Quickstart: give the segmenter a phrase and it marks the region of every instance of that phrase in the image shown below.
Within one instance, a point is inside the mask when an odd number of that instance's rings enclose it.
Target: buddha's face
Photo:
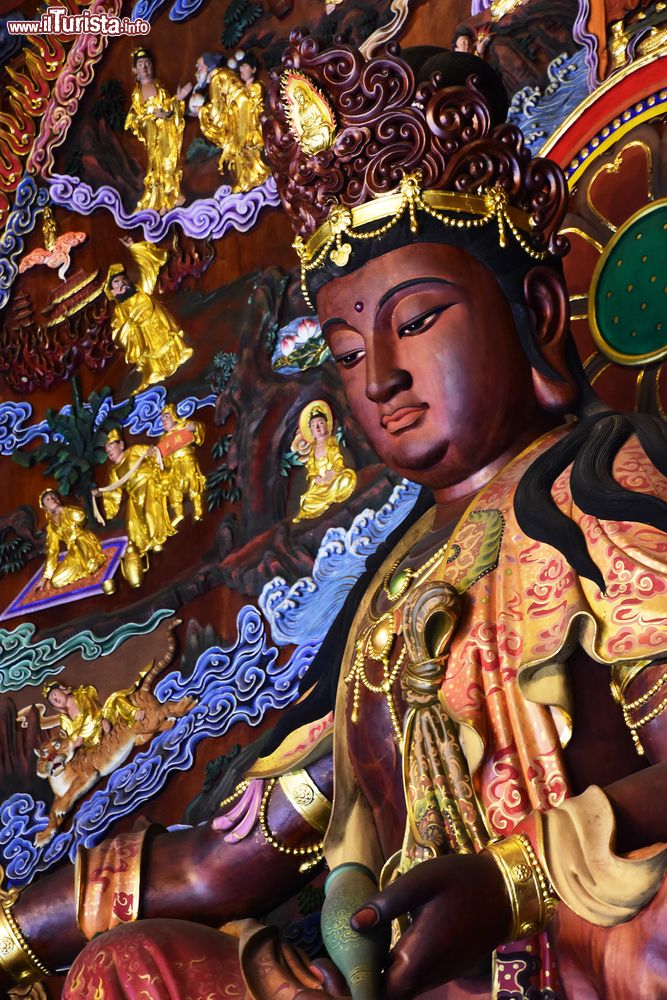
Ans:
[[[154,67],[151,58],[147,56],[142,56],[137,59],[134,70],[138,82],[141,83],[152,81],[154,77]]]
[[[53,707],[61,711],[65,709],[67,706],[68,695],[64,689],[56,686],[49,691],[47,699]]]
[[[325,418],[320,416],[315,416],[310,420],[309,425],[310,429],[315,441],[320,441],[325,440],[328,436],[327,422]]]
[[[254,80],[255,70],[253,66],[246,62],[242,62],[239,67],[239,76],[244,83],[249,83]]]
[[[440,244],[419,244],[399,249],[375,259],[357,271],[326,284],[317,295],[317,308],[323,332],[340,371],[351,409],[377,454],[389,467],[419,483],[438,489],[460,483],[501,456],[531,423],[537,408],[530,368],[519,342],[510,306],[492,273],[472,256],[457,248]]]
[[[197,84],[201,85],[206,81],[208,74],[208,68],[203,58],[201,56],[196,60],[195,67],[195,76]]]
[[[50,513],[53,513],[58,510],[61,506],[57,496],[52,493],[48,493],[43,496],[42,504],[45,510]]]
[[[124,447],[123,443],[120,441],[107,442],[105,446],[106,453],[112,463],[117,464],[121,459],[123,455]]]
[[[126,275],[121,272],[113,277],[109,285],[112,295],[117,298],[125,293],[130,287],[129,282]]]

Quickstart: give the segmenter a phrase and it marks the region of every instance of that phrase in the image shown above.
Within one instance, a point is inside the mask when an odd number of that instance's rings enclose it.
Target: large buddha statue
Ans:
[[[283,58],[283,73],[295,70],[330,107],[337,127],[331,147],[312,155],[286,113],[279,72],[273,81],[265,136],[279,191],[296,233],[304,287],[339,370],[352,413],[383,463],[424,487],[414,511],[370,562],[304,678],[302,696],[254,750],[241,753],[236,791],[221,790],[218,814],[185,831],[123,834],[83,853],[77,886],[67,866],[28,887],[3,910],[30,943],[0,960],[8,972],[38,976],[35,960],[54,969],[72,963],[65,998],[138,997],[148,981],[154,997],[327,998],[348,992],[335,967],[289,948],[261,919],[310,880],[320,857],[333,871],[352,863],[379,880],[338,924],[340,935],[395,931],[375,967],[383,999],[612,1000],[664,996],[667,929],[663,877],[667,861],[666,618],[667,441],[664,425],[651,417],[610,412],[588,386],[572,341],[560,259],[568,248],[558,232],[568,204],[565,179],[555,163],[531,159],[519,131],[504,124],[507,102],[492,69],[471,55],[426,49],[400,54],[395,48],[369,60],[341,43],[326,52],[297,32]],[[126,923],[112,905],[122,892],[140,900]],[[319,724],[334,709],[333,756]],[[101,886],[95,870],[115,873]],[[88,946],[77,922],[85,912]]]

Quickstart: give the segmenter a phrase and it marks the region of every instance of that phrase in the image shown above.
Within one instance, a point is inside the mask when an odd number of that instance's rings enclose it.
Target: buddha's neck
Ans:
[[[541,414],[529,427],[526,431],[515,439],[510,446],[492,461],[465,479],[449,486],[433,490],[433,494],[436,504],[436,511],[434,525],[435,529],[447,526],[460,509],[463,501],[470,500],[477,493],[506,465],[534,441],[560,423],[546,414]]]

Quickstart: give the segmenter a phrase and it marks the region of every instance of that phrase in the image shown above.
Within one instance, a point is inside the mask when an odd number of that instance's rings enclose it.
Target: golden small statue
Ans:
[[[211,73],[209,84],[210,99],[199,109],[199,119],[202,132],[207,139],[221,149],[219,168],[221,172],[228,169],[233,176],[233,192],[245,192],[262,183],[271,173],[262,158],[263,140],[260,121],[263,108],[263,85],[256,80],[257,64],[253,56],[247,55],[240,62],[238,75],[231,69],[224,67],[218,68]]]
[[[40,504],[46,515],[46,560],[42,578],[36,586],[36,592],[42,592],[49,585],[54,588],[63,588],[78,581],[89,577],[105,564],[106,558],[99,540],[92,531],[85,528],[86,514],[81,508],[73,506],[65,506],[56,490],[48,489],[40,495]],[[65,556],[59,562],[59,556],[61,545],[65,548]]]
[[[124,491],[127,496],[126,525],[130,554],[144,558],[149,551],[160,552],[167,538],[174,533],[167,509],[167,495],[168,481],[160,465],[161,459],[156,448],[140,444],[127,447],[118,431],[112,430],[107,438],[105,449],[111,464],[108,485],[92,491],[94,497],[102,496],[106,518],[115,516],[120,509]],[[139,586],[141,578],[134,585]]]
[[[183,203],[184,199],[180,191],[182,172],[179,166],[184,126],[184,105],[182,87],[173,98],[155,77],[153,56],[146,48],[137,48],[132,54],[133,66],[136,82],[131,99],[131,105],[125,123],[125,129],[133,133],[146,148],[147,166],[144,182],[144,192],[137,205],[136,210],[153,209],[162,214]]]
[[[114,304],[111,326],[113,340],[124,351],[127,363],[136,366],[142,380],[138,392],[173,375],[192,355],[192,349],[185,344],[183,332],[170,312],[162,306],[153,293],[159,272],[167,259],[168,253],[147,242],[135,242],[129,237],[121,237],[121,242],[129,249],[139,270],[138,286],[129,280],[124,265],[120,263],[112,264],[109,268],[104,289],[107,296]]]
[[[331,146],[336,132],[336,121],[332,110],[324,96],[306,75],[293,70],[286,70],[282,77],[282,94],[291,131],[305,154],[312,155],[325,150]]]
[[[184,519],[183,506],[184,500],[187,496],[192,501],[194,521],[201,521],[203,514],[203,498],[206,486],[206,480],[201,471],[194,449],[203,443],[204,435],[204,428],[201,422],[180,419],[173,404],[169,404],[162,409],[161,420],[165,432],[157,446],[163,460],[165,474],[167,478],[167,496],[173,513],[172,524],[174,528]]]
[[[292,443],[292,449],[305,463],[309,489],[301,496],[299,513],[293,518],[294,522],[320,516],[333,504],[347,500],[355,490],[357,479],[355,471],[346,467],[340,446],[333,432],[333,416],[330,406],[323,400],[315,400],[304,407],[299,419],[299,429]]]

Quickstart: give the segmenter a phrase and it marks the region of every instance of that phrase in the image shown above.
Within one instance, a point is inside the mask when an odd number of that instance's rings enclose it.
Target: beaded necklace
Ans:
[[[397,633],[396,614],[399,609],[397,604],[407,593],[411,586],[421,581],[445,556],[449,544],[448,540],[417,569],[408,568],[397,571],[404,557],[398,557],[383,579],[382,590],[395,607],[367,624],[356,641],[352,666],[345,680],[347,685],[352,685],[352,703],[351,722],[356,725],[359,720],[359,706],[361,686],[373,694],[379,694],[385,698],[391,721],[394,739],[402,752],[403,746],[402,724],[391,692],[405,660],[406,648],[402,649],[394,664],[390,668],[390,658]],[[382,681],[378,684],[373,683],[366,674],[365,662],[367,658],[380,663],[382,667]]]

